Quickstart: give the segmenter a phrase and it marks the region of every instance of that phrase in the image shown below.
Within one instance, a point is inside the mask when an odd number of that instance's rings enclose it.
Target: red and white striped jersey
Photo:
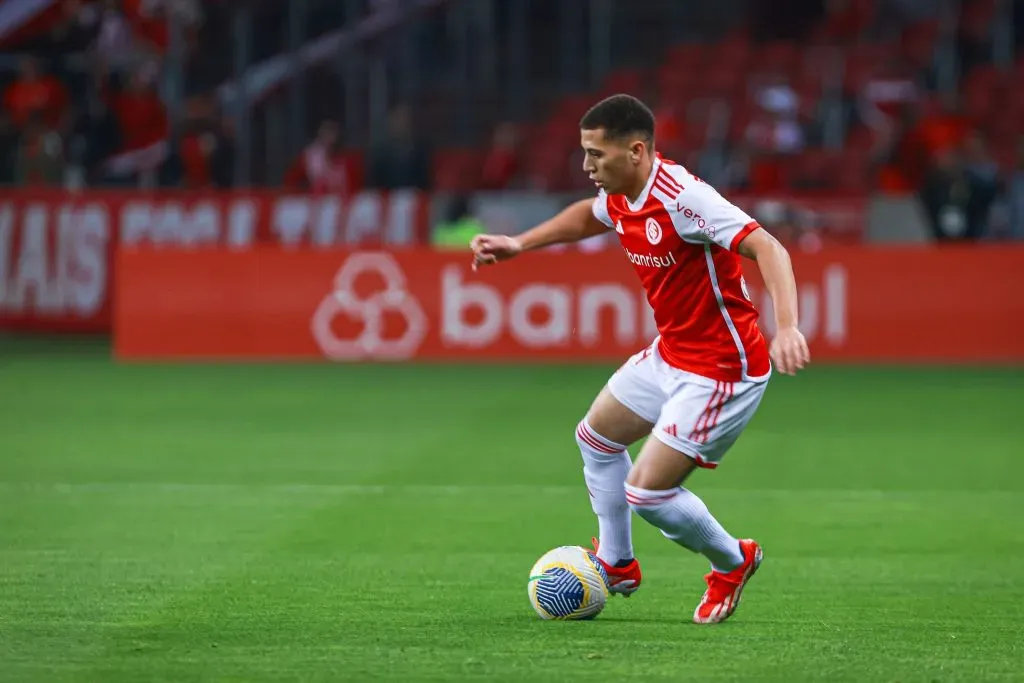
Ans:
[[[644,287],[660,333],[659,350],[666,362],[674,367],[719,381],[766,380],[771,368],[766,342],[757,325],[758,314],[749,297],[736,250],[743,238],[761,226],[747,214],[721,196],[714,188],[692,175],[683,166],[657,157],[644,191],[631,204],[623,194],[609,195],[601,189],[593,204],[593,213],[602,223],[615,230]]]

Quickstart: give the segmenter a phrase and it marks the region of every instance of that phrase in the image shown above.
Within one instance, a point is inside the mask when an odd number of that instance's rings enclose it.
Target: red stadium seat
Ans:
[[[848,133],[845,148],[852,149],[870,149],[875,145],[877,133],[869,128],[862,126],[853,126]]]
[[[1018,164],[1018,158],[1019,154],[1015,143],[1011,144],[992,144],[992,153],[1002,172],[1008,174],[1014,171]]]
[[[800,54],[800,50],[795,44],[787,42],[774,42],[761,47],[755,54],[752,66],[759,70],[764,71],[792,74],[795,70]]]
[[[670,64],[665,64],[657,73],[657,99],[662,106],[683,104],[693,96],[702,77],[700,70],[688,69],[682,69]]]
[[[702,75],[697,87],[697,91],[700,95],[722,98],[730,101],[745,94],[747,81],[746,76],[742,71],[738,71],[727,65],[720,65],[716,64],[705,70]]]
[[[729,123],[729,131],[728,136],[730,141],[737,142],[744,140],[746,137],[747,130],[754,116],[755,107],[751,104],[743,101],[734,101],[732,108]]]
[[[441,190],[458,192],[471,190],[482,166],[482,152],[473,148],[448,148],[437,151],[433,158],[434,172],[434,181],[437,188]]]
[[[804,151],[794,159],[790,167],[790,176],[797,185],[805,189],[819,189],[827,186],[833,177],[835,155],[827,150],[816,148],[811,148]]]
[[[875,12],[875,0],[850,0],[846,5],[831,13],[822,21],[822,30],[817,33],[823,43],[848,42],[855,41],[870,24]]]
[[[835,188],[843,191],[860,192],[865,192],[871,189],[872,181],[869,175],[870,161],[869,150],[857,148],[848,148],[843,151],[841,156],[832,171],[835,175]]]
[[[799,91],[821,93],[825,80],[830,74],[830,69],[841,66],[841,64],[833,64],[831,51],[816,47],[809,47],[802,53],[793,78],[793,86]]]
[[[606,77],[598,94],[599,98],[607,97],[619,93],[626,93],[643,98],[646,96],[643,77],[639,71],[634,69],[622,69],[611,72]]]
[[[939,35],[939,26],[937,21],[927,21],[911,25],[904,32],[901,42],[901,52],[903,56],[909,63],[918,68],[925,68],[929,66],[934,55]]]
[[[1003,140],[1011,143],[1018,136],[1022,135],[1022,128],[1020,115],[1022,112],[1013,107],[994,107],[988,122],[988,131],[986,131],[993,140]]]
[[[748,68],[751,64],[752,49],[749,41],[738,39],[732,39],[719,44],[714,50],[714,59],[716,63],[723,65],[740,72]]]
[[[694,70],[700,69],[709,59],[707,55],[709,50],[709,46],[705,44],[693,43],[683,43],[670,47],[666,54],[664,63],[675,68]]]

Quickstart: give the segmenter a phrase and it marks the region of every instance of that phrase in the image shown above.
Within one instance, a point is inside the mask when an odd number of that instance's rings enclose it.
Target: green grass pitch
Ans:
[[[636,549],[645,569],[645,586],[633,599],[614,599],[595,622],[541,622],[527,604],[527,574],[536,557],[555,545],[587,542],[595,530],[573,437],[574,426],[611,367],[116,365],[100,345],[78,351],[0,339],[0,682],[489,680],[890,681],[1024,681],[1024,370],[812,368],[797,379],[776,376],[750,429],[716,472],[700,472],[689,482],[732,533],[761,540],[767,556],[732,621],[706,628],[689,623],[707,565],[634,517]]]

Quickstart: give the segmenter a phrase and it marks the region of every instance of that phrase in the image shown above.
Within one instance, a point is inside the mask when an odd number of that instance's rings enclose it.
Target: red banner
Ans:
[[[538,253],[473,274],[465,255],[421,251],[379,252],[291,251],[268,247],[238,252],[226,250],[159,250],[143,247],[123,250],[119,256],[115,318],[115,350],[125,359],[361,359],[528,360],[621,360],[649,342],[657,334],[637,280],[621,253]],[[956,362],[1024,362],[1024,344],[1019,329],[1024,303],[1018,295],[1024,284],[1024,247],[955,247],[951,248],[838,249],[811,255],[795,255],[803,326],[816,360]],[[770,328],[771,306],[751,266],[751,296],[761,309],[765,326]]]
[[[216,193],[172,192],[141,194],[135,191],[71,193],[59,191],[20,191],[0,196],[0,329],[75,332],[103,332],[111,330],[110,301],[114,253],[119,246],[156,245],[163,247],[194,247],[221,246],[240,249],[269,244],[288,248],[422,244],[429,235],[429,197],[415,192],[375,193],[369,192],[346,198],[330,195],[282,195],[276,192]]]

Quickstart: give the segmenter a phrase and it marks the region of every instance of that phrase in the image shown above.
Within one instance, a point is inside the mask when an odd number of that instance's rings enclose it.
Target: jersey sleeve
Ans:
[[[608,198],[607,194],[604,190],[600,190],[592,205],[593,216],[608,228],[614,228],[614,224],[610,216],[608,209]]]
[[[692,242],[714,243],[733,252],[737,251],[740,242],[753,231],[761,227],[758,222],[742,210],[721,196],[712,186],[700,181],[688,184],[685,191],[679,195],[677,200],[669,209],[676,230],[684,240]]]

